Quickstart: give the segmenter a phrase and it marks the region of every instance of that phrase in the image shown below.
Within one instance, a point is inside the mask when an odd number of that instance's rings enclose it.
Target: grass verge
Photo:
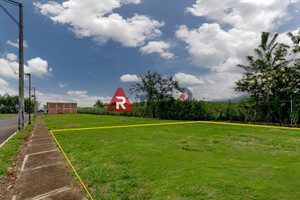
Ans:
[[[90,187],[97,199],[298,199],[300,192],[298,188],[300,184],[300,130],[283,130],[272,128],[246,127],[211,124],[182,124],[176,125],[90,130],[59,132],[53,132],[84,182]],[[91,115],[81,115],[71,116],[57,115],[55,116],[45,116],[47,123],[54,127],[63,127],[69,124],[81,123],[82,127],[112,125],[121,125],[140,122],[153,123],[153,119],[125,118],[122,122],[114,116],[103,116],[96,118]],[[162,119],[159,123],[166,122]]]
[[[26,125],[24,131],[20,131],[15,135],[0,148],[0,176],[5,175],[6,175],[8,171],[8,167],[9,167],[12,165],[14,156],[16,156],[18,152],[19,147],[23,144],[24,141],[28,140],[33,131],[33,129],[35,122],[35,118],[32,118],[31,122],[33,123],[30,125]]]
[[[0,114],[0,119],[2,118],[13,117],[17,115],[15,114]]]

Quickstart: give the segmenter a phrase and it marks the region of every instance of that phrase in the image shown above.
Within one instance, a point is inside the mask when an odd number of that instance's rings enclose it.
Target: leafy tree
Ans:
[[[257,102],[260,100],[266,101],[270,101],[270,95],[274,92],[278,92],[276,87],[274,91],[275,82],[278,81],[278,76],[281,72],[285,70],[290,61],[286,59],[288,52],[289,46],[281,43],[276,42],[279,33],[276,33],[269,42],[269,33],[263,32],[261,35],[261,42],[258,48],[254,49],[257,59],[252,56],[247,56],[248,65],[237,65],[245,71],[243,78],[237,82],[235,90],[250,93],[252,98]]]
[[[4,94],[6,95],[0,96],[0,113],[18,113],[19,105],[19,101],[18,96],[11,96],[8,94]],[[27,98],[24,99],[25,112],[29,112],[29,99]],[[34,111],[34,101],[31,101],[30,108],[31,113],[35,112]]]
[[[271,39],[269,33],[263,32],[261,35],[261,42],[258,48],[254,49],[255,56],[247,56],[248,65],[237,65],[244,70],[243,78],[237,82],[235,90],[245,92],[251,94],[250,100],[255,101],[255,114],[258,108],[260,117],[258,120],[261,120],[261,117],[267,116],[267,121],[282,121],[289,116],[287,104],[284,102],[292,97],[299,98],[300,82],[300,62],[299,55],[300,49],[299,45],[300,41],[300,32],[296,36],[291,33],[288,34],[292,41],[294,46],[292,48],[285,44],[277,42],[278,34],[277,32]]]
[[[28,113],[29,113],[29,106],[30,104],[30,112],[33,113],[34,113],[34,102],[32,99],[29,104],[29,99],[30,98],[25,98],[24,100],[25,112]]]
[[[104,102],[103,104],[102,99],[101,101],[100,99],[96,101],[94,105],[94,107],[103,108],[104,108]]]
[[[292,57],[293,62],[289,69],[289,74],[292,76],[289,76],[286,84],[284,90],[283,89],[284,94],[299,97],[300,95],[300,56],[299,58],[300,50],[300,28],[297,35],[293,35],[292,33],[288,33],[288,35],[292,41],[293,42],[292,55],[293,59]]]
[[[7,94],[6,94],[2,96],[0,96],[0,113],[17,113],[18,111],[18,96],[11,96]]]
[[[149,70],[145,76],[139,76],[140,81],[133,84],[131,88],[130,89],[131,94],[135,93],[136,94],[136,98],[140,98],[141,96],[141,92],[145,94],[147,98],[147,107],[150,112],[150,116],[154,117],[154,105],[153,107],[154,102],[164,99],[169,98],[174,89],[181,91],[179,84],[176,80],[174,80],[172,76],[166,77],[164,77],[160,74],[156,72],[151,73]]]

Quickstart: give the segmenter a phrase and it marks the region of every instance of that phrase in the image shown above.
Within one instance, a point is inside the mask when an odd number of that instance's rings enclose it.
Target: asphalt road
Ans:
[[[18,127],[18,116],[14,117],[4,118],[0,119],[0,144],[1,144],[14,133],[17,131]],[[28,120],[28,115],[24,118],[26,118],[26,123]]]

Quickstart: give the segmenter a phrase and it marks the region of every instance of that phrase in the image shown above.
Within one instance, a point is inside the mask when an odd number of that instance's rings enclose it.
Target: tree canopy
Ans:
[[[178,81],[174,80],[173,76],[167,76],[165,77],[160,74],[156,72],[151,72],[149,70],[145,76],[139,76],[140,81],[133,84],[131,88],[130,87],[131,94],[135,93],[136,94],[136,98],[140,98],[142,94],[147,96],[146,100],[150,109],[151,113],[152,117],[154,113],[153,104],[156,100],[157,101],[168,98],[170,98],[170,94],[172,94],[173,90],[176,89],[180,91],[182,89],[180,89]]]
[[[253,100],[257,104],[255,106],[264,104],[266,112],[263,114],[270,115],[275,110],[281,107],[286,107],[287,100],[294,99],[300,99],[300,60],[299,55],[300,49],[299,45],[300,39],[300,31],[297,36],[291,33],[287,33],[294,46],[290,46],[286,44],[277,42],[279,34],[275,33],[271,38],[269,32],[262,32],[261,37],[261,41],[258,47],[254,51],[255,56],[246,56],[248,65],[243,65],[239,64],[238,67],[244,70],[243,78],[236,82],[236,91],[246,92],[251,95],[250,100]],[[282,110],[278,111],[282,116]],[[276,106],[273,102],[277,102]]]

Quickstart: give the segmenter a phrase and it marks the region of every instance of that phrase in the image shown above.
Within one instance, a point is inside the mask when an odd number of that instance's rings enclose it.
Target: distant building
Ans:
[[[45,114],[77,114],[77,103],[70,103],[52,102],[47,102],[45,109]]]

